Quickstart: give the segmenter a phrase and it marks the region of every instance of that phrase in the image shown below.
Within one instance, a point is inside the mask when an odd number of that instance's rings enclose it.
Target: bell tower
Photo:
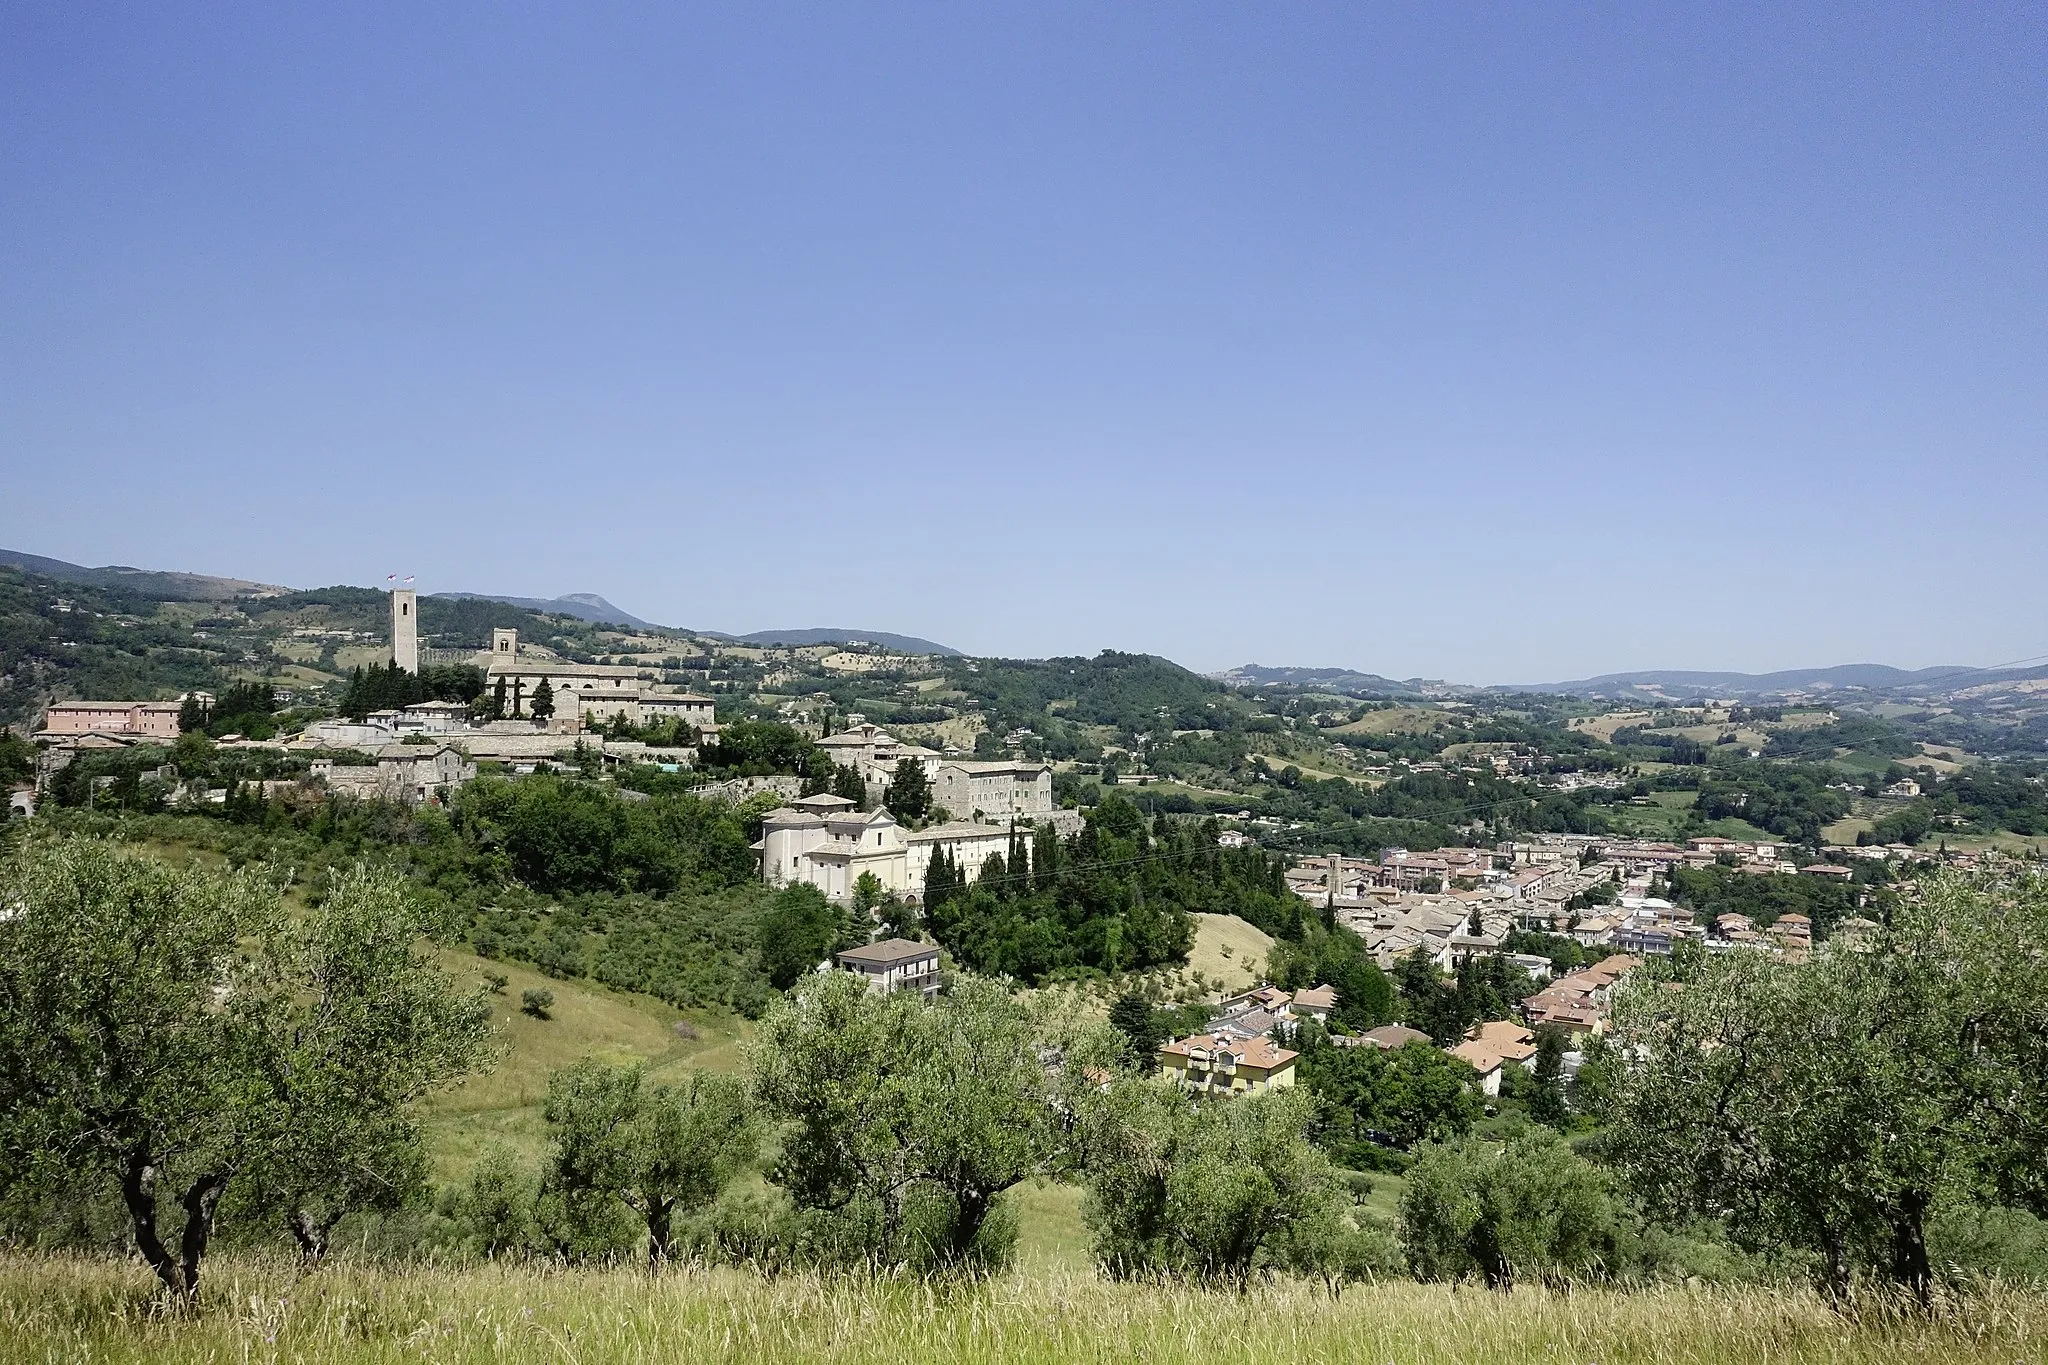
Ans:
[[[415,675],[419,673],[416,591],[408,588],[391,590],[391,658],[398,668]]]

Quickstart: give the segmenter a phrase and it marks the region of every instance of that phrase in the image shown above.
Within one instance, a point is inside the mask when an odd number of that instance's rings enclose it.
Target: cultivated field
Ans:
[[[146,1274],[136,1265],[88,1259],[0,1257],[0,1357],[10,1361],[357,1363],[664,1362],[1186,1362],[1190,1365],[1344,1362],[1683,1365],[1695,1362],[1919,1362],[1965,1365],[2040,1361],[2048,1347],[2048,1300],[2014,1291],[1993,1292],[1927,1320],[1880,1313],[1844,1318],[1803,1292],[1658,1290],[1637,1292],[1519,1290],[1512,1295],[1403,1282],[1349,1288],[1336,1297],[1302,1285],[1230,1292],[1104,1283],[1082,1272],[1017,1273],[984,1286],[947,1289],[901,1280],[825,1281],[799,1274],[771,1281],[741,1270],[680,1268],[653,1279],[638,1270],[554,1272],[506,1267],[394,1271],[334,1266],[302,1279],[286,1261],[222,1260],[196,1319],[164,1315]]]

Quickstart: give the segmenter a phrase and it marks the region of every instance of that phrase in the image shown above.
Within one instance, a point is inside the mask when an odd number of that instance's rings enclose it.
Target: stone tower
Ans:
[[[417,610],[416,593],[412,588],[391,590],[391,658],[398,668],[416,675],[419,671],[417,632]]]

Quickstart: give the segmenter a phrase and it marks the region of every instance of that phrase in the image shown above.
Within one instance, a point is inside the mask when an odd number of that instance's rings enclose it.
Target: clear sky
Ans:
[[[415,573],[422,589],[600,593],[650,620],[720,630],[836,624],[925,635],[982,654],[1154,651],[1203,669],[1257,660],[1477,681],[1543,681],[1623,668],[1990,663],[2048,651],[2048,10],[2037,3],[1940,5],[812,4],[12,5],[0,10],[0,545],[82,562],[187,569],[311,586]]]

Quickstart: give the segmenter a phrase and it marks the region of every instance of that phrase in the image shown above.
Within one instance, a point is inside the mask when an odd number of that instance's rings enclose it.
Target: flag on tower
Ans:
[[[398,576],[395,573],[387,575],[387,581],[396,581]]]

